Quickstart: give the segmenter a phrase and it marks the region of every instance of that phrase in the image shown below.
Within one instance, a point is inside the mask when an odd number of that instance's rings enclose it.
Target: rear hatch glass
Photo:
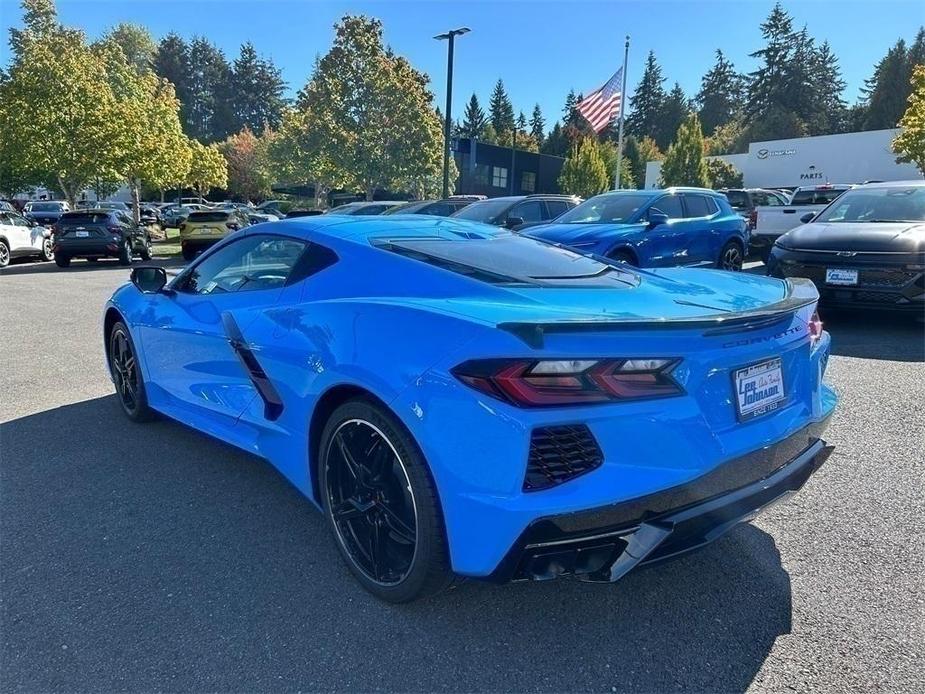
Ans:
[[[821,189],[797,191],[790,202],[790,206],[829,204],[845,192],[845,189],[830,189]]]
[[[747,193],[743,191],[726,191],[724,194],[729,202],[730,205],[735,211],[750,210],[749,198]]]
[[[186,221],[193,223],[202,222],[227,222],[229,215],[229,211],[200,211],[198,212],[191,212]]]
[[[104,224],[108,222],[109,216],[105,213],[100,213],[88,212],[86,213],[68,213],[62,216],[59,222],[60,225],[87,225]]]

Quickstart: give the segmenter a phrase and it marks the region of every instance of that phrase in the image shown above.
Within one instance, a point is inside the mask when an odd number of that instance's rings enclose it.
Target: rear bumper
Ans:
[[[720,537],[737,524],[751,519],[763,508],[798,491],[833,451],[820,437],[828,423],[828,417],[799,431],[777,443],[727,462],[711,472],[684,485],[668,489],[640,498],[601,508],[538,519],[527,527],[488,579],[499,582],[514,580],[546,580],[565,575],[574,575],[582,581],[614,582],[637,566],[670,558],[703,546]]]
[[[121,241],[114,241],[110,238],[89,238],[87,239],[60,241],[56,242],[53,250],[55,254],[70,257],[81,257],[85,256],[94,257],[119,256]]]

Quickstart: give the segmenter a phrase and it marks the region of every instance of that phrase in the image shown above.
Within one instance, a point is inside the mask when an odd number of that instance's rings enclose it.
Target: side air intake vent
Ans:
[[[588,427],[582,424],[544,427],[536,429],[532,432],[527,470],[523,486],[524,491],[538,491],[556,486],[599,467],[603,461],[603,455]]]

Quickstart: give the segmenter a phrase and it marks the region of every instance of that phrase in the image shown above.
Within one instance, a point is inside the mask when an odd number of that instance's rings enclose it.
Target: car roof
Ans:
[[[925,180],[917,180],[885,181],[881,182],[864,184],[856,187],[865,188],[879,188],[902,187],[925,187]]]

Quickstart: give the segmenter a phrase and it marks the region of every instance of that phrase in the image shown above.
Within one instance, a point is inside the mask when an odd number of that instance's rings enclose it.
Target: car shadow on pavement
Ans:
[[[832,351],[833,355],[872,359],[912,362],[925,362],[925,324],[914,315],[862,310],[837,310],[822,306],[820,310],[825,328],[832,335]]]
[[[267,463],[167,420],[139,426],[125,420],[114,397],[102,397],[0,424],[0,514],[2,611],[0,665],[7,691],[192,690],[255,691],[287,690],[514,691],[743,691],[752,681],[777,639],[791,628],[791,586],[772,537],[752,525],[744,525],[706,549],[673,562],[640,570],[614,585],[588,585],[569,580],[497,586],[470,581],[434,598],[403,606],[386,606],[365,593],[349,574],[319,513]]]
[[[74,259],[68,268],[60,268],[53,262],[32,262],[12,263],[4,268],[0,269],[0,277],[7,275],[16,275],[54,273],[69,273],[105,270],[118,270],[129,271],[135,265],[150,263],[160,265],[166,268],[180,268],[187,264],[185,260],[172,256],[160,256],[155,255],[151,261],[142,261],[136,258],[131,266],[122,266],[116,258],[108,258],[93,262],[80,259]]]

